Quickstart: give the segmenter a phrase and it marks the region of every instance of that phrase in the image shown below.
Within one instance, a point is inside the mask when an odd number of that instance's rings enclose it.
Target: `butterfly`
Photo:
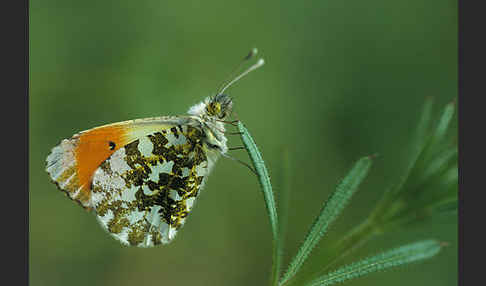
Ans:
[[[62,140],[60,144],[52,149],[46,160],[46,170],[52,182],[70,198],[89,211],[94,212],[99,223],[108,233],[124,245],[143,247],[150,247],[171,242],[184,224],[187,217],[206,182],[207,178],[217,159],[228,151],[224,125],[233,108],[232,98],[223,92],[226,88],[251,71],[263,65],[264,61],[260,60],[227,84],[214,95],[191,107],[185,116],[166,116],[131,120],[105,125],[77,133],[70,138]],[[255,48],[244,60],[251,58],[256,52]]]

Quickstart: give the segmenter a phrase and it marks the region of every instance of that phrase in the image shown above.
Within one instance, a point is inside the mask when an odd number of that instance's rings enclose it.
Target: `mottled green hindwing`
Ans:
[[[143,247],[150,247],[161,243],[165,244],[170,242],[184,222],[205,182],[205,178],[209,174],[210,168],[208,161],[206,147],[202,141],[204,134],[199,128],[188,125],[179,125],[144,136],[126,145],[118,150],[102,164],[96,171],[93,178],[91,203],[96,211],[97,217],[102,226],[113,236],[124,244]]]

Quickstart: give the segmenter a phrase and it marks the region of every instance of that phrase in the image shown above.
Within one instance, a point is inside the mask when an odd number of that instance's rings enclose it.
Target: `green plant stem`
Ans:
[[[279,277],[280,273],[281,262],[279,261],[281,260],[279,248],[280,248],[279,242],[274,239],[273,241],[272,250],[272,266],[271,285],[274,286],[278,286]]]
[[[327,261],[323,264],[326,265],[323,272],[352,252],[363,245],[379,232],[375,223],[369,219],[367,219],[347,233],[344,238],[340,240],[331,248],[333,252],[327,259]]]

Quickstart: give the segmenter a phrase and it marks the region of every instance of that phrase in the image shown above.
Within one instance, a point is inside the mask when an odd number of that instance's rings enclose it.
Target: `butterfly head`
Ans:
[[[231,114],[233,105],[232,98],[225,94],[218,94],[214,96],[208,97],[203,101],[193,106],[189,109],[188,113],[195,116],[205,116],[216,119],[220,120],[224,120]]]
[[[208,99],[210,100],[206,103],[205,112],[208,116],[215,117],[216,117],[221,120],[223,120],[230,114],[231,114],[233,104],[232,100],[228,95],[224,94],[218,94]]]

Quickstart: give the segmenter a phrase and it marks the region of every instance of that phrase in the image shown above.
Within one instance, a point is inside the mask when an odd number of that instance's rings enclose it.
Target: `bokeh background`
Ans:
[[[117,121],[155,116],[184,114],[191,105],[212,94],[252,47],[257,47],[267,63],[263,68],[251,74],[228,91],[235,101],[235,111],[251,132],[267,162],[277,194],[281,187],[280,177],[282,150],[290,150],[292,170],[286,261],[293,255],[325,199],[359,156],[379,153],[368,179],[303,269],[304,273],[316,271],[320,255],[324,255],[326,245],[362,219],[377,201],[385,188],[395,181],[407,159],[406,149],[425,98],[431,96],[437,100],[436,111],[457,96],[457,2],[452,0],[412,1],[357,0],[339,1],[163,1],[151,0],[129,1],[101,1],[46,0],[30,2],[30,285],[267,285],[271,263],[271,233],[257,179],[244,167],[226,158],[219,161],[186,224],[171,245],[148,249],[123,247],[100,228],[94,217],[68,199],[50,183],[45,170],[45,159],[52,147],[79,131]],[[428,238],[436,238],[451,244],[440,255],[430,260],[352,281],[346,285],[457,285],[457,221],[448,217],[376,239],[351,258],[357,258],[408,242]],[[239,137],[230,137],[230,146],[240,146]],[[233,155],[246,161],[245,151],[235,151]]]

